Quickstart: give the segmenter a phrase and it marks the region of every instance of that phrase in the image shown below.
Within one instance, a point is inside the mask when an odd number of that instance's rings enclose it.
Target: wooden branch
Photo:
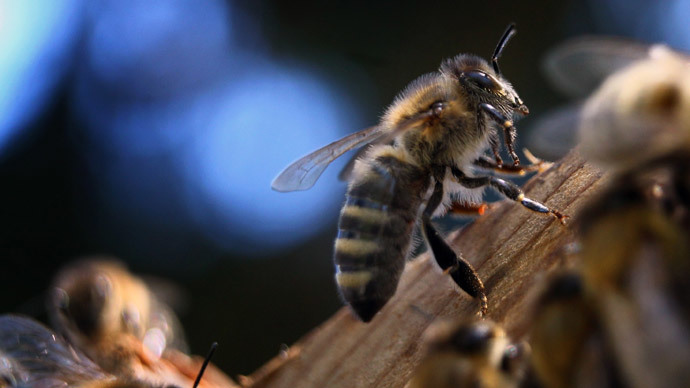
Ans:
[[[395,296],[369,324],[356,320],[346,307],[303,338],[289,350],[269,362],[243,381],[243,386],[260,387],[403,387],[422,356],[420,338],[433,319],[469,316],[478,312],[478,303],[464,293],[424,254],[408,264]],[[514,203],[503,201],[493,206],[487,214],[448,238],[454,247],[475,266],[487,289],[490,318],[502,324],[513,338],[519,339],[527,332],[528,313],[541,279],[549,272],[564,264],[562,248],[573,239],[571,227],[562,226],[553,218],[533,213]],[[606,181],[600,172],[587,164],[574,151],[545,172],[534,177],[524,185],[527,196],[572,216],[576,215],[581,207]]]

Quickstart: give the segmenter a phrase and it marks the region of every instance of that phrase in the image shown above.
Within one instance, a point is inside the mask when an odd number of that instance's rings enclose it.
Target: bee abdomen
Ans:
[[[363,182],[358,182],[350,188],[340,215],[338,236],[336,240],[334,258],[336,269],[336,281],[343,299],[349,304],[360,319],[366,322],[370,320],[394,294],[404,266],[420,200],[410,200],[401,204],[396,200],[403,196],[408,196],[410,187],[401,182],[401,177],[393,177],[390,171],[399,171],[384,163],[377,160]]]

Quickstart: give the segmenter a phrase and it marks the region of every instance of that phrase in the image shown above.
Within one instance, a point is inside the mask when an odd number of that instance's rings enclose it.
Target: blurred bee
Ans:
[[[173,388],[178,385],[156,384],[134,379],[116,377],[105,372],[82,353],[68,345],[63,339],[44,326],[28,318],[3,314],[0,318],[0,352],[2,356],[2,368],[0,368],[0,387],[51,388],[75,387],[84,388],[155,388],[160,387]]]
[[[133,376],[118,376],[107,373],[79,350],[68,344],[63,338],[41,324],[29,318],[12,315],[1,315],[0,320],[0,388],[61,388],[68,387],[91,388],[164,388],[199,387],[203,388],[224,387],[229,388],[237,386],[213,366],[204,374],[216,345],[202,363],[188,358],[183,362],[195,368],[194,375],[190,377],[177,371],[175,367],[161,365],[161,369],[165,369],[165,373],[155,376],[151,375],[144,379]]]
[[[561,279],[546,293],[536,317],[531,337],[536,373],[546,387],[584,386],[685,387],[690,379],[690,260],[688,209],[690,195],[690,61],[688,57],[663,46],[642,47],[637,44],[628,49],[619,41],[618,48],[607,53],[607,58],[624,51],[628,54],[616,61],[619,70],[604,80],[598,89],[584,104],[577,119],[581,152],[587,159],[612,172],[611,184],[578,216],[581,262],[575,276],[580,285],[576,292],[556,292],[566,281]],[[567,44],[557,50],[561,58],[575,58],[583,62],[600,63],[595,58],[607,47],[611,47],[610,39],[601,42],[591,39]]]
[[[610,189],[606,197],[595,202],[581,218],[579,265],[575,272],[561,275],[552,280],[541,297],[531,327],[530,343],[533,350],[533,368],[540,387],[685,387],[690,379],[690,278],[690,250],[688,246],[687,231],[665,214],[650,206],[639,196],[637,201],[630,201],[632,192]]]
[[[586,159],[615,175],[613,187],[617,187],[618,195],[607,195],[612,198],[631,197],[631,202],[641,198],[671,215],[685,227],[690,227],[688,208],[690,201],[690,171],[687,163],[690,158],[690,56],[661,45],[650,46],[614,38],[599,38],[589,37],[568,42],[556,48],[547,58],[546,67],[553,83],[560,89],[573,96],[582,96],[589,89],[601,85],[593,95],[577,107],[566,108],[544,119],[542,123],[561,123],[533,131],[538,136],[543,135],[547,138],[577,138],[579,150]]]
[[[517,387],[522,378],[529,348],[525,343],[519,344],[512,344],[503,329],[489,320],[474,321],[442,322],[432,325],[425,334],[425,345],[427,349],[427,355],[418,366],[406,388],[454,388],[471,387],[475,388],[506,387]]]
[[[53,326],[75,346],[84,352],[102,368],[108,372],[120,375],[133,375],[135,370],[146,370],[168,349],[186,349],[179,322],[172,311],[164,304],[157,299],[142,280],[134,276],[120,263],[110,260],[99,259],[78,262],[62,270],[56,277],[49,296],[48,310]]]
[[[580,101],[540,117],[530,139],[530,148],[538,154],[543,155],[554,149],[569,149],[580,143],[583,154],[587,159],[605,168],[617,170],[630,166],[630,158],[634,163],[679,146],[678,139],[687,137],[687,125],[690,121],[690,116],[685,108],[688,103],[688,65],[690,57],[662,45],[647,45],[619,38],[599,37],[584,37],[563,43],[551,51],[545,59],[544,66],[547,77],[555,88],[572,98]],[[598,93],[588,98],[599,87]]]
[[[478,211],[481,193],[478,189],[488,186],[533,211],[553,215],[563,223],[565,215],[525,196],[518,186],[508,181],[490,175],[473,175],[474,166],[506,173],[523,173],[538,169],[538,165],[522,166],[514,149],[516,130],[513,121],[516,116],[528,114],[528,110],[511,85],[500,73],[498,59],[508,41],[515,32],[514,25],[510,25],[501,38],[492,57],[492,67],[483,59],[474,55],[462,54],[443,62],[438,72],[423,75],[408,86],[389,107],[378,125],[347,136],[308,155],[288,166],[272,183],[273,189],[284,192],[310,188],[328,164],[347,151],[358,146],[368,145],[343,175],[349,182],[345,203],[340,214],[334,257],[337,284],[343,298],[362,321],[369,322],[395,292],[410,248],[410,241],[416,221],[421,218],[421,230],[437,262],[463,290],[481,302],[480,314],[486,314],[488,307],[483,284],[472,266],[447,244],[431,223],[432,216],[442,214],[450,204],[450,193],[459,197],[455,209]],[[513,163],[505,166],[499,155],[499,138],[497,127],[503,130],[505,143]],[[489,147],[493,153],[493,159],[482,155]]]
[[[547,387],[551,388],[580,387],[595,387],[622,386],[618,369],[595,312],[585,293],[583,277],[577,272],[566,272],[557,275],[550,279],[539,299],[531,323],[529,341],[532,351],[531,360],[531,368],[522,386],[527,387]]]

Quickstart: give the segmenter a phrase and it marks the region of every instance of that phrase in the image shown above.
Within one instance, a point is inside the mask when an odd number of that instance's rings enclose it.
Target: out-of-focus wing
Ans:
[[[544,71],[548,79],[557,90],[573,98],[583,98],[587,96],[600,85],[602,81],[610,75],[635,61],[649,57],[650,45],[622,38],[587,36],[573,39],[559,45],[548,53],[543,62]]]
[[[44,388],[76,386],[81,382],[87,381],[108,379],[113,377],[102,372],[100,368],[81,353],[69,345],[59,336],[41,324],[31,319],[13,315],[2,315],[0,319],[0,351],[7,361],[5,370],[0,368],[0,372],[9,373],[5,378],[16,383],[20,387],[40,387]]]
[[[529,133],[526,140],[527,147],[539,157],[548,160],[557,160],[561,158],[577,144],[578,140],[578,129],[581,116],[582,107],[582,103],[571,103],[546,112],[536,117],[529,127]]]
[[[344,153],[361,145],[368,143],[381,136],[381,132],[378,127],[370,127],[342,138],[319,149],[292,163],[277,176],[272,182],[271,187],[275,190],[281,192],[286,192],[304,190],[311,188],[328,165]]]

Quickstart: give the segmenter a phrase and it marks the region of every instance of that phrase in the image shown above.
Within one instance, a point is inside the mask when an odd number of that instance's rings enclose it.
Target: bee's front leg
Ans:
[[[488,305],[483,283],[470,263],[465,260],[452,249],[438,232],[431,222],[431,217],[436,209],[442,201],[444,192],[442,180],[437,180],[434,187],[434,191],[427,203],[422,215],[422,231],[432,253],[434,258],[445,273],[449,273],[451,277],[457,285],[471,296],[479,299],[481,307],[480,313],[483,317],[488,311]]]
[[[517,167],[520,163],[519,158],[514,149],[514,142],[517,136],[517,133],[512,120],[507,117],[492,105],[485,103],[479,104],[479,109],[487,114],[503,128],[505,141],[508,151],[513,161],[513,165]]]

